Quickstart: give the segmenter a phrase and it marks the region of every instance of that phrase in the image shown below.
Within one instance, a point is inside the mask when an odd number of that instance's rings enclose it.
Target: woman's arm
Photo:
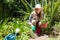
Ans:
[[[32,24],[32,20],[31,20],[33,16],[33,13],[31,13],[29,17],[28,24],[32,25],[30,24]]]

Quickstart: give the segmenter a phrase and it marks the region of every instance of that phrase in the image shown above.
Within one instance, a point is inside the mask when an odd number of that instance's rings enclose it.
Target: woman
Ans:
[[[29,23],[30,24],[33,31],[34,32],[38,35],[41,33],[41,26],[40,28],[41,22],[39,22],[43,19],[44,15],[43,10],[40,4],[36,4],[35,7],[34,11],[32,12],[29,18],[28,24]]]

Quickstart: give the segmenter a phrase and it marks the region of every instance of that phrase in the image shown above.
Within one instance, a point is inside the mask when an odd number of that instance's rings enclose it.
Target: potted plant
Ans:
[[[45,18],[41,20],[41,28],[47,28],[48,24],[48,20],[49,19]]]

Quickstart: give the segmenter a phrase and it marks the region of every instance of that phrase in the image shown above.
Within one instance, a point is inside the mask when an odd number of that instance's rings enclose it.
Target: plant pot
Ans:
[[[48,23],[46,22],[44,23],[42,23],[40,27],[43,28],[47,28],[48,27]]]

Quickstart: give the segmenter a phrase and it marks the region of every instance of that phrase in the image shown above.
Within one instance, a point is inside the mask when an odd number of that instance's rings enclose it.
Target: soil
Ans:
[[[33,39],[34,38],[28,39],[31,40],[49,40],[49,39],[48,35],[43,35],[45,36],[41,36]]]

